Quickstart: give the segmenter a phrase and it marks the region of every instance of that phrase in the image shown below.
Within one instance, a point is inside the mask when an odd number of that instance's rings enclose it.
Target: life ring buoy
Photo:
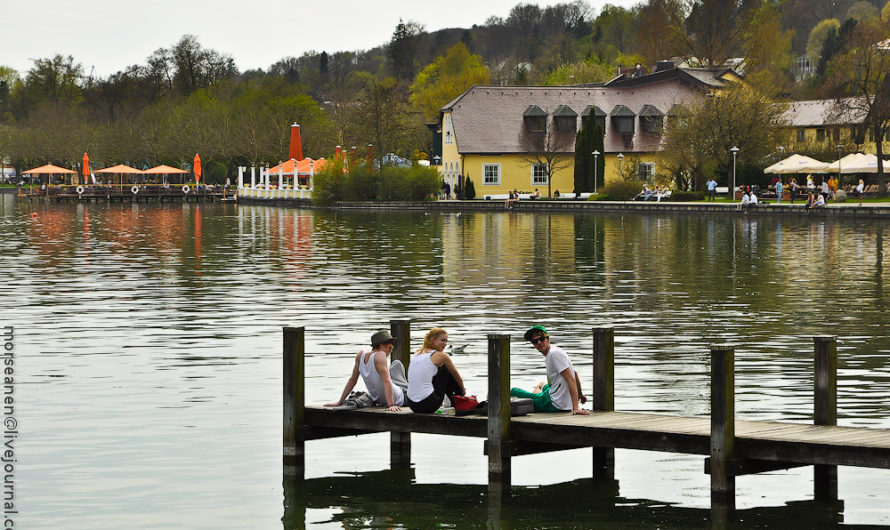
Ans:
[[[76,189],[76,191],[78,195],[82,195],[84,192],[84,188],[82,185],[78,185]]]
[[[183,185],[182,188],[183,193],[188,194],[190,190],[189,186],[187,185]]]
[[[139,191],[139,187],[135,185],[131,187],[131,191],[135,196]]]

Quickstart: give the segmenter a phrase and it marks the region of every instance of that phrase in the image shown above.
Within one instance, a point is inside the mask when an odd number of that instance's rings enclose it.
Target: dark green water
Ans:
[[[321,403],[335,399],[346,380],[354,353],[393,318],[413,318],[414,347],[428,327],[444,325],[454,345],[469,345],[455,360],[471,392],[485,396],[485,333],[506,332],[513,336],[513,384],[531,387],[544,376],[540,356],[519,339],[530,323],[542,323],[571,355],[589,390],[591,327],[606,324],[616,326],[616,405],[618,409],[689,415],[708,413],[708,346],[719,342],[736,344],[737,417],[810,422],[812,410],[812,334],[834,334],[839,338],[839,424],[890,428],[890,351],[883,246],[887,225],[869,221],[720,217],[371,212],[320,212],[233,205],[40,205],[0,198],[0,265],[8,278],[0,287],[0,316],[16,328],[20,447],[17,479],[22,523],[29,527],[104,528],[458,527],[699,527],[708,525],[709,483],[700,457],[618,450],[615,485],[590,482],[590,452],[581,450],[514,458],[515,500],[493,516],[485,503],[487,464],[480,440],[414,435],[411,471],[388,471],[388,436],[380,435],[307,443],[307,481],[281,489],[281,325],[306,326],[308,402]],[[738,479],[739,527],[821,527],[847,523],[889,524],[887,471],[840,468],[841,507],[812,506],[812,469],[800,468]]]

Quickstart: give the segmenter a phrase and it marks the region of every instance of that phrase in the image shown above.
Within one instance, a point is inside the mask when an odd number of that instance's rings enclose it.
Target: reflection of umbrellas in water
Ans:
[[[102,169],[96,171],[97,173],[116,174],[121,174],[121,179],[120,183],[122,189],[123,187],[123,179],[125,174],[142,174],[143,172],[135,168],[123,164],[119,164],[114,166]]]
[[[166,176],[173,174],[187,174],[187,171],[166,165],[160,165],[144,171],[143,173],[152,175],[157,174],[164,175],[164,181],[166,184]]]

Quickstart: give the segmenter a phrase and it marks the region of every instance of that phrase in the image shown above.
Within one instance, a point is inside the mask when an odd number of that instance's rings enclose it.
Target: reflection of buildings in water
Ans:
[[[557,275],[571,274],[574,270],[575,238],[574,215],[515,213],[465,213],[461,215],[443,214],[442,235],[443,288],[446,295],[449,289],[460,289],[463,284],[487,285],[498,290],[498,295],[508,298],[525,295],[516,290],[516,278],[528,279],[530,283],[545,285]]]
[[[298,279],[305,277],[312,252],[313,215],[311,211],[256,205],[240,205],[238,209],[238,242],[240,258],[247,260],[259,250],[261,254],[268,254],[281,257],[283,265],[292,269],[293,275],[289,278]],[[256,249],[256,245],[262,245],[263,249]]]

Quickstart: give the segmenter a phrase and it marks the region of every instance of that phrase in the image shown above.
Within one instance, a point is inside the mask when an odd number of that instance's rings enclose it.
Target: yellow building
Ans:
[[[782,151],[816,153],[823,152],[828,160],[838,153],[838,145],[842,146],[841,152],[861,151],[867,153],[876,154],[876,143],[873,130],[861,127],[865,117],[865,111],[839,112],[834,99],[810,100],[790,103],[784,115],[789,127],[786,144],[782,146]],[[883,137],[882,153],[886,154],[890,149],[890,129]],[[862,107],[852,102],[847,107]]]
[[[640,180],[651,181],[657,171],[662,143],[664,120],[671,119],[684,103],[718,91],[726,83],[738,79],[737,75],[729,68],[709,69],[676,68],[670,63],[659,63],[659,68],[652,74],[621,75],[605,84],[550,87],[524,86],[518,87],[474,86],[441,108],[442,165],[440,169],[444,179],[454,189],[468,177],[472,180],[477,196],[504,195],[515,189],[527,193],[537,189],[545,196],[548,190],[548,163],[553,169],[551,189],[565,194],[574,191],[574,140],[584,118],[593,116],[605,131],[604,142],[605,180],[601,174],[598,180],[607,182],[621,178],[619,169],[628,170],[624,164],[634,164],[633,169]]]

